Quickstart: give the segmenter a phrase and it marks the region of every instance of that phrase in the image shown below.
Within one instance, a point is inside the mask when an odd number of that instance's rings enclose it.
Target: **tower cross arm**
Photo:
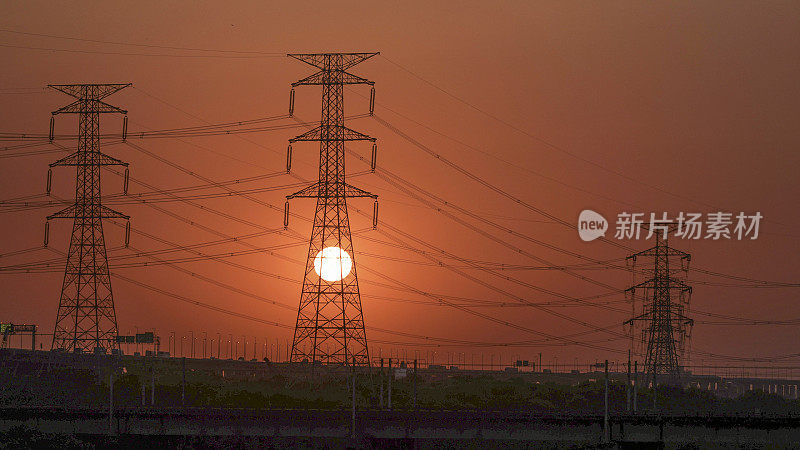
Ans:
[[[341,56],[342,60],[341,70],[345,70],[350,67],[354,66],[368,59],[380,54],[379,52],[367,52],[365,53],[307,53],[287,54],[287,56],[298,60],[317,68],[321,69],[325,69],[325,60],[335,56]]]
[[[684,259],[691,259],[691,255],[688,253],[667,246],[667,247],[659,249],[660,252],[665,252],[661,255],[672,256],[676,256],[680,257]],[[651,248],[632,254],[626,257],[627,260],[635,260],[640,257],[652,257],[657,256],[657,247],[651,247]]]
[[[374,138],[341,125],[330,125],[325,127],[325,129],[329,130],[329,136],[323,136],[323,126],[318,126],[296,137],[289,140],[290,142],[307,141],[338,140],[348,141],[365,140],[375,142],[377,138]]]
[[[330,77],[326,76],[324,71],[321,70],[307,77],[291,84],[294,87],[308,85],[342,84],[349,85],[363,84],[374,85],[374,82],[342,70],[340,77]]]
[[[626,292],[632,292],[638,289],[644,288],[645,289],[653,289],[661,287],[658,282],[656,278],[652,278],[647,280],[630,287],[626,289]],[[670,289],[680,290],[690,292],[692,291],[692,287],[688,285],[681,280],[673,277],[669,277],[668,280]]]
[[[128,163],[122,161],[103,153],[98,152],[95,156],[89,156],[84,152],[77,151],[71,154],[50,164],[50,167],[63,166],[85,166],[96,165],[103,166],[118,165],[127,167]]]
[[[320,190],[320,183],[316,182],[290,195],[286,196],[287,200],[295,198],[316,198],[321,196],[319,194]]]
[[[641,320],[648,320],[648,316],[649,316],[647,313],[643,313],[638,316],[634,317],[631,318],[623,322],[623,325],[633,325],[633,322]]]
[[[95,100],[99,100],[111,95],[127,87],[132,86],[132,83],[118,83],[116,84],[50,84],[48,87],[61,92],[78,99],[83,98],[86,89],[95,88],[98,90]]]
[[[54,219],[79,218],[87,217],[82,208],[77,204],[73,204],[66,208],[51,215],[47,216],[48,220]],[[107,207],[100,205],[98,215],[93,217],[106,218],[128,219],[131,217]]]
[[[52,112],[53,115],[64,114],[96,113],[114,113],[127,114],[127,111],[99,100],[90,103],[90,109],[87,110],[81,100],[77,100]]]
[[[378,195],[370,193],[366,191],[346,183],[345,184],[345,197],[366,197],[376,199],[378,198]]]
[[[351,185],[347,183],[337,183],[334,188],[329,190],[326,196],[326,192],[321,183],[317,182],[286,197],[287,199],[300,198],[341,197],[349,197],[353,198],[358,197],[365,198],[365,197],[377,199],[378,195],[370,193],[364,190]]]

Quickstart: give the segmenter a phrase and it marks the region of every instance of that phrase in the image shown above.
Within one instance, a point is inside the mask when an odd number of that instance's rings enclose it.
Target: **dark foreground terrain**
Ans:
[[[796,381],[739,380],[734,383],[722,378],[692,379],[681,384],[629,389],[624,374],[610,374],[608,397],[609,424],[604,439],[605,379],[602,373],[559,374],[429,369],[396,371],[390,382],[387,370],[331,370],[302,364],[144,357],[117,358],[35,352],[0,350],[0,448],[454,448],[772,448],[800,448],[800,403],[796,398]]]

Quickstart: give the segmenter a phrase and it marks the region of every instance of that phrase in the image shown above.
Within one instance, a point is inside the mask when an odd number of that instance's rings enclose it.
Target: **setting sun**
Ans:
[[[349,254],[345,251],[338,247],[326,247],[316,255],[314,262],[314,268],[316,273],[323,279],[330,282],[338,281],[348,276],[352,268],[352,260]]]

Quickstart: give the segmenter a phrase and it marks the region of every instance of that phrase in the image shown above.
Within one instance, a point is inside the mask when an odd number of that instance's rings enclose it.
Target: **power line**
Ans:
[[[700,201],[695,198],[685,196],[671,192],[665,189],[642,181],[634,178],[624,173],[607,167],[573,152],[520,128],[501,118],[467,101],[419,75],[402,65],[384,56],[381,57],[391,64],[460,103],[518,132],[544,145],[549,148],[565,154],[573,158],[634,183],[663,193],[678,198],[714,208],[714,206]]]
[[[531,204],[478,176],[463,167],[439,154],[386,121],[375,115],[375,120],[391,131],[416,147],[469,178],[500,195],[518,204],[570,229],[577,230],[577,226],[543,210]],[[603,237],[597,239],[611,245],[622,249],[631,250],[631,248],[625,245]]]
[[[181,170],[185,171],[187,170],[182,168],[174,163],[169,162],[165,160],[164,162],[170,165],[174,165],[172,166]],[[191,172],[187,171],[188,173],[194,176],[204,180],[208,180],[206,178],[201,176],[198,174]],[[198,226],[195,221],[190,223],[194,226]],[[206,231],[211,231],[217,233],[219,232],[217,232],[212,230],[208,230]],[[396,280],[392,280],[396,283],[400,283]],[[418,290],[414,290],[415,292],[419,292]],[[279,256],[281,255],[277,255],[275,256]],[[230,262],[226,262],[229,263],[230,265]]]
[[[487,284],[478,279],[448,265],[439,260],[434,258],[435,262],[465,278],[489,288],[522,302],[526,302],[526,300],[520,297],[512,295],[493,286]],[[552,292],[510,277],[497,274],[489,270],[483,269],[485,271],[506,280],[512,281],[538,291],[549,293],[564,298],[575,298]],[[410,238],[417,241],[427,248],[434,248],[439,252],[451,258],[454,256],[443,250],[437,248],[431,244],[412,237]],[[564,319],[578,323],[588,327],[593,326],[585,322],[575,320],[565,315],[550,312],[552,314],[558,316]],[[385,226],[409,238],[409,234],[404,234],[395,228],[387,225]],[[419,252],[429,258],[431,257],[426,252]],[[386,233],[379,230],[379,233],[385,234]],[[356,212],[361,212],[356,208]],[[473,313],[473,311],[467,311]]]
[[[179,138],[221,136],[269,132],[300,128],[308,124],[302,124],[291,123],[287,124],[243,128],[243,124],[227,124],[211,125],[204,127],[194,127],[160,130],[138,131],[129,131],[121,133],[113,133],[98,135],[102,139],[142,139],[165,138]],[[75,140],[79,136],[74,134],[50,134],[14,132],[0,132],[0,140],[20,141],[29,140],[42,141],[65,140]],[[285,119],[285,115],[275,119],[268,119],[254,120],[251,124]],[[367,117],[367,115],[358,115],[350,118],[355,119]]]
[[[495,153],[485,150],[435,129],[424,123],[416,120],[410,116],[399,112],[379,102],[375,103],[384,109],[425,129],[458,144],[463,147],[494,159],[503,163],[510,167],[574,190],[589,195],[613,202],[630,206],[636,206],[630,203],[614,198],[600,194],[592,190],[586,189],[563,181],[556,178],[513,162],[499,156]]]
[[[276,57],[281,57],[285,56],[286,52],[275,52],[253,51],[215,49],[192,47],[183,47],[151,44],[147,44],[126,42],[91,39],[68,36],[27,32],[16,30],[4,29],[0,29],[0,32],[23,35],[75,41],[116,45],[137,47],[144,48],[152,48],[173,50],[194,51],[203,52],[224,53],[245,54],[258,55]]]
[[[282,55],[222,55],[206,54],[200,55],[178,54],[152,53],[117,52],[60,48],[50,47],[42,47],[22,45],[0,44],[0,47],[8,48],[54,52],[103,55],[114,56],[160,57],[164,57],[188,59],[237,59],[241,60],[266,58],[284,56]]]

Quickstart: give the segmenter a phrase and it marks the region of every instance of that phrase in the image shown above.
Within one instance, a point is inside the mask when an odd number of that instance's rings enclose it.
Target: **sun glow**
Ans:
[[[345,251],[338,247],[326,247],[315,256],[314,263],[314,268],[316,273],[323,279],[330,282],[338,281],[348,276],[352,268],[352,260],[349,254]]]

